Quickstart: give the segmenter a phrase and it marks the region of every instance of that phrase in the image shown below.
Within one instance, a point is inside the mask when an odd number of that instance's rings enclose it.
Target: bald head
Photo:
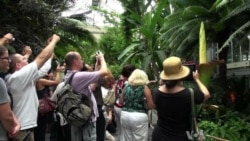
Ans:
[[[81,70],[83,66],[83,64],[82,66],[83,62],[81,56],[78,52],[72,51],[70,52],[69,52],[66,54],[65,59],[66,69],[71,70]]]
[[[11,63],[10,61],[10,66],[9,73],[13,73],[18,70],[19,70],[23,67],[27,65],[28,65],[28,59],[24,56],[20,54],[16,53],[15,54],[11,54],[10,57]]]

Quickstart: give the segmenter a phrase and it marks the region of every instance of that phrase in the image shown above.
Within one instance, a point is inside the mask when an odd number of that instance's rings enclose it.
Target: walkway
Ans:
[[[151,140],[152,128],[149,128],[148,141],[153,141]],[[118,136],[114,134],[114,135],[116,139],[116,141],[119,141],[119,137]]]
[[[151,141],[152,128],[149,128],[149,134],[148,137],[149,135],[148,141]],[[49,141],[49,134],[46,134],[46,140],[44,141]],[[119,141],[118,135],[115,135],[114,133],[114,135],[116,139],[116,141]]]

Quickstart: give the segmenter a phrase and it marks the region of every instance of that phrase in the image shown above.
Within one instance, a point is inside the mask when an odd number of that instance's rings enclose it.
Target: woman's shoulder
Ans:
[[[160,86],[153,89],[153,91],[154,94],[159,94],[172,95],[176,95],[187,94],[188,93],[188,89],[183,87],[183,88],[178,89],[174,90],[167,90],[163,87],[165,86]]]

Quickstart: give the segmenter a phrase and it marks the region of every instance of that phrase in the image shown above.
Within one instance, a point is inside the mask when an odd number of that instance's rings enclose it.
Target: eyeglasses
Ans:
[[[0,58],[0,59],[4,59],[10,61],[10,58],[8,57],[4,57]]]

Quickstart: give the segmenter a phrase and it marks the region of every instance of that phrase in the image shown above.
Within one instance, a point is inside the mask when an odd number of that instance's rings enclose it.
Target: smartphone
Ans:
[[[98,55],[102,52],[99,50],[97,52],[96,50],[96,55]]]

